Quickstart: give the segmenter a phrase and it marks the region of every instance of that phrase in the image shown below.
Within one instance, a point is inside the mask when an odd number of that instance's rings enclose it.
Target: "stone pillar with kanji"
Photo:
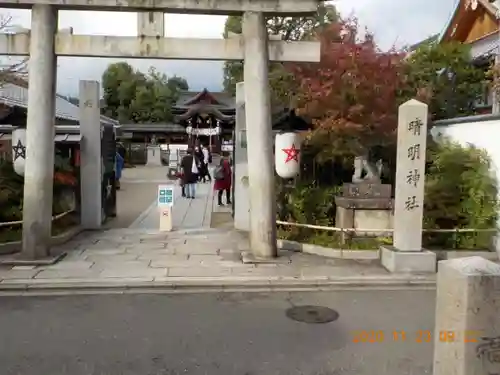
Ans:
[[[425,167],[428,109],[427,105],[416,100],[411,100],[399,106],[398,120],[396,181],[395,188],[393,246],[384,246],[381,250],[382,265],[392,272],[436,272],[436,253],[422,250],[422,234],[425,176]]]

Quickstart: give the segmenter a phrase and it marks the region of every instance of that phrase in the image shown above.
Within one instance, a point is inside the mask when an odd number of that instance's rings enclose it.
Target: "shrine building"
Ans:
[[[120,124],[120,140],[132,143],[150,144],[152,140],[159,144],[186,144],[192,147],[198,144],[202,144],[208,147],[215,153],[220,153],[223,145],[227,143],[232,143],[235,121],[235,98],[224,92],[211,92],[204,88],[201,92],[183,91],[172,109],[174,117],[172,123],[130,124]],[[310,128],[310,124],[305,120],[295,114],[294,110],[286,108],[281,108],[273,112],[272,122],[274,130],[306,130]]]

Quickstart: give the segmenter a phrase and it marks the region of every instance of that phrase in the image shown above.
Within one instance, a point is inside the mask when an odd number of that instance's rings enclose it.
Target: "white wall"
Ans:
[[[473,58],[481,56],[490,54],[494,54],[497,52],[499,41],[499,33],[495,33],[488,36],[478,40],[470,44],[471,48],[471,54]]]

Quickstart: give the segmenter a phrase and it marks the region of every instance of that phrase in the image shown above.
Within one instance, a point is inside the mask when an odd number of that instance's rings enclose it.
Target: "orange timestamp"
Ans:
[[[481,336],[481,331],[473,330],[469,330],[461,332],[450,330],[440,331],[437,335],[433,331],[427,330],[410,331],[400,330],[385,331],[383,330],[361,330],[352,332],[352,343],[372,343],[395,342],[406,342],[427,343],[434,342],[436,339],[440,342],[452,342],[477,343]]]

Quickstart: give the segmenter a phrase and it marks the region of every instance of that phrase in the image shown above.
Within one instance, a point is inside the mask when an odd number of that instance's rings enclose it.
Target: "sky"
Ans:
[[[361,25],[374,33],[377,41],[382,49],[387,49],[394,45],[398,47],[415,43],[443,30],[455,6],[456,0],[336,0],[332,2],[344,17],[356,16]],[[59,14],[59,28],[73,27],[74,34],[132,36],[137,33],[135,13],[64,11]],[[170,76],[177,75],[186,78],[192,91],[206,88],[213,91],[220,91],[222,87],[222,62],[210,61],[179,61],[144,60],[125,60],[141,71],[147,71],[148,67],[153,66]],[[103,59],[58,57],[58,93],[65,95],[77,95],[79,79],[100,80],[103,72],[110,63],[118,61],[114,59]],[[166,36],[170,37],[211,38],[221,38],[225,20],[224,16],[166,14],[165,18]],[[30,28],[30,10],[3,10],[1,14],[12,18],[11,24],[26,28]]]

